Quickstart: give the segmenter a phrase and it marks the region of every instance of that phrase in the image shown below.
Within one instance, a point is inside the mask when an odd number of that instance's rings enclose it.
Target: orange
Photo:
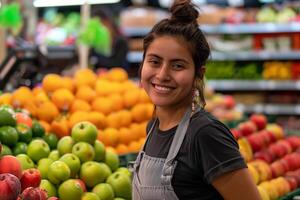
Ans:
[[[73,93],[75,89],[75,86],[72,78],[68,77],[63,77],[62,80],[62,87],[66,89],[67,89]]]
[[[91,87],[94,87],[95,83],[97,79],[97,75],[91,70],[86,68],[87,69],[81,69],[76,72],[74,76],[74,82],[76,85],[78,89],[80,86],[87,85]]]
[[[10,105],[11,104],[12,94],[10,93],[2,93],[4,94],[0,95],[0,105],[5,105],[3,104]]]
[[[104,79],[98,79],[95,84],[95,90],[98,96],[107,96],[111,94],[112,94],[111,87],[111,82]]]
[[[39,105],[37,111],[37,115],[40,120],[43,120],[47,122],[51,122],[54,118],[58,116],[59,112],[58,107],[57,109],[56,105],[49,101],[47,102],[45,102]]]
[[[51,101],[60,109],[65,111],[66,110],[70,109],[71,106],[74,100],[74,95],[68,89],[62,88],[54,91],[51,97]]]
[[[113,106],[112,109],[114,111],[118,111],[122,109],[123,109],[124,105],[123,104],[123,100],[121,95],[116,93],[114,94],[113,94],[107,97],[112,101]]]
[[[127,72],[122,68],[116,67],[108,71],[107,75],[107,79],[111,81],[120,82],[122,82],[128,80],[128,76]]]
[[[20,108],[24,106],[28,101],[33,101],[34,97],[34,96],[31,91],[28,87],[22,86],[13,92],[11,99],[11,104],[15,107]]]
[[[118,144],[115,149],[117,153],[117,154],[122,155],[123,154],[127,154],[129,151],[128,147],[126,145],[122,144]]]
[[[27,101],[23,107],[26,111],[27,109],[31,115],[36,116],[37,116],[38,108],[36,104],[35,105],[34,101],[28,101],[28,103]]]
[[[140,138],[142,138],[146,137],[147,133],[146,134],[146,130],[148,122],[149,121],[145,121],[139,124],[140,129],[139,134]]]
[[[113,105],[111,100],[107,98],[103,97],[98,97],[92,101],[92,110],[96,111],[101,112],[106,115],[110,114],[112,111]]]
[[[128,144],[136,138],[132,137],[135,136],[130,132],[132,131],[128,128],[123,127],[119,129],[119,142],[120,144],[124,144],[126,145]]]
[[[87,102],[91,102],[96,96],[97,95],[95,90],[93,90],[90,86],[84,85],[82,86],[80,86],[77,91],[75,97],[76,95],[76,98],[87,101]]]
[[[49,93],[53,92],[53,91],[58,89],[61,88],[62,88],[62,77],[56,74],[48,74],[43,78],[42,82],[42,86],[45,91]]]
[[[148,114],[148,109],[146,104],[138,104],[134,106],[131,110],[133,121],[138,122],[138,123],[141,122],[146,121],[148,119],[147,112]]]
[[[151,103],[151,99],[150,98],[144,89],[140,89],[140,93],[139,102],[142,103]]]
[[[124,92],[130,90],[139,89],[138,82],[135,82],[131,80],[127,80],[122,83],[122,84],[124,88]]]
[[[146,119],[147,117],[147,120],[149,120],[154,117],[154,108],[155,108],[153,104],[152,103],[148,103],[146,104],[147,110],[146,117],[147,115]]]
[[[93,111],[88,113],[88,121],[89,121],[95,125],[96,125],[98,129],[103,129],[107,127],[107,120],[104,114],[96,111]]]
[[[110,151],[116,154],[117,154],[116,149],[114,147],[108,146],[104,149],[106,149],[106,151]]]
[[[50,101],[49,97],[47,95],[44,91],[42,91],[37,94],[35,96],[33,100],[36,105],[38,106],[44,103],[45,102]]]
[[[84,111],[77,111],[73,113],[69,116],[68,122],[69,120],[68,124],[69,122],[69,127],[72,128],[76,123],[84,121],[88,121],[88,112]]]
[[[103,142],[106,146],[110,146],[115,147],[119,142],[119,133],[117,129],[113,128],[109,128],[111,127],[104,129],[104,131],[100,131],[98,134],[98,139]]]
[[[133,141],[129,143],[128,148],[129,152],[135,153],[139,152],[141,148],[141,144],[137,141]]]
[[[134,123],[132,123],[129,128],[130,130],[130,132],[132,140],[137,140],[139,139],[141,135],[140,131],[141,129],[139,125],[140,124]]]
[[[121,110],[120,112],[119,110],[120,120],[120,127],[126,127],[130,126],[130,125],[132,122],[132,116],[130,111],[126,110]]]
[[[70,135],[70,129],[68,125],[68,121],[66,117],[65,116],[61,116],[59,117],[52,121],[52,122],[50,126],[50,132],[54,133],[58,138],[62,138],[62,137]]]
[[[45,131],[47,134],[50,130],[50,124],[48,122],[41,120],[39,120],[39,122],[45,130]]]
[[[140,96],[140,92],[139,89],[134,89],[126,91],[123,95],[124,104],[126,108],[130,108],[137,104],[139,101]]]
[[[76,111],[90,111],[91,109],[91,107],[89,103],[83,100],[77,99],[75,99],[72,104],[71,107],[70,112],[72,113]]]
[[[33,95],[35,96],[40,93],[43,92],[45,93],[45,89],[44,91],[43,87],[39,86],[37,86],[33,88],[32,91]]]
[[[120,115],[118,112],[112,112],[114,113],[110,113],[107,117],[107,126],[109,127],[116,128],[116,129],[120,128],[120,118],[121,120]]]

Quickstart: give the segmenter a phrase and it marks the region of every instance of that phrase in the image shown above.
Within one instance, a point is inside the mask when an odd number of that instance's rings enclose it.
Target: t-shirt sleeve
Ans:
[[[232,171],[247,167],[245,162],[239,151],[239,148],[237,143],[233,136],[230,132],[226,127],[226,126],[219,122],[213,122],[213,123],[199,130],[197,134],[196,140],[197,152],[199,152],[201,159],[198,159],[203,170],[205,179],[209,184],[216,178],[221,175],[226,173]]]

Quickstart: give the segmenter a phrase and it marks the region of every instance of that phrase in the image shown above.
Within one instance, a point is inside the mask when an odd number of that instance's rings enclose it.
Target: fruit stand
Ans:
[[[137,76],[119,66],[114,68],[95,71],[92,67],[74,69],[73,73],[58,73],[50,72],[42,75],[38,73],[29,84],[19,82],[17,87],[8,87],[10,80],[5,78],[1,84],[0,105],[0,200],[39,199],[44,200],[131,200],[132,175],[128,168],[128,164],[135,160],[138,153],[145,141],[147,123],[153,117],[154,106],[144,90],[140,86]],[[263,200],[292,200],[300,197],[300,129],[289,129],[285,119],[279,120],[282,115],[293,116],[299,115],[297,92],[299,91],[299,51],[298,42],[300,30],[298,26],[294,29],[284,24],[271,24],[292,18],[297,26],[299,20],[295,13],[285,7],[285,14],[262,8],[253,15],[241,19],[237,17],[241,10],[230,10],[218,8],[220,15],[211,25],[208,20],[211,13],[206,13],[199,20],[200,26],[209,35],[227,35],[223,37],[212,38],[213,46],[212,60],[207,64],[205,97],[207,105],[206,110],[228,126],[236,140],[250,172]],[[166,16],[165,12],[146,9],[146,20],[133,20],[134,8],[127,8],[121,15],[122,28],[129,38],[131,50],[127,56],[132,65],[130,69],[136,72],[136,63],[141,62],[140,39],[158,18]],[[71,31],[63,39],[47,36],[43,22],[38,25],[36,39],[45,44],[49,56],[55,54],[64,58],[70,56],[76,67],[79,61],[75,59],[76,32],[79,26],[79,15],[72,13],[61,22],[58,17],[56,23]],[[244,40],[239,46],[243,51],[234,54],[222,47],[231,48],[237,43],[227,42],[237,34],[243,34],[236,38]],[[33,60],[39,57],[39,44],[33,44],[31,49]],[[29,46],[16,53],[18,59],[28,56]],[[275,51],[271,51],[268,41],[271,37],[278,44]],[[264,22],[268,22],[273,31],[264,28]],[[292,43],[286,50],[286,35]],[[85,37],[90,42],[96,38]],[[254,34],[250,42],[248,34]],[[7,59],[4,66],[11,62]],[[255,23],[246,24],[255,19]],[[45,28],[50,32],[50,26]],[[261,103],[268,104],[262,107]],[[51,24],[52,28],[58,28]]]

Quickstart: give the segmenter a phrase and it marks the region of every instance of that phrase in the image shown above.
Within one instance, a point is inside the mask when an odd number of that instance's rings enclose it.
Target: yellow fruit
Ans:
[[[130,111],[126,110],[121,110],[120,112],[119,110],[120,120],[120,127],[126,127],[130,126],[130,125],[132,122],[132,116]]]
[[[36,105],[38,106],[46,102],[50,101],[50,100],[46,93],[42,91],[43,92],[38,92],[40,93],[36,94],[33,100]]]
[[[92,110],[100,112],[106,115],[110,114],[112,111],[113,105],[112,101],[108,98],[102,97],[98,97],[92,101]]]
[[[122,82],[128,80],[128,75],[126,71],[122,68],[115,67],[108,71],[107,75],[107,79],[111,81]]]
[[[285,134],[283,128],[277,124],[268,124],[266,128],[267,130],[273,133],[278,140],[284,138]]]
[[[38,86],[36,88],[35,86],[32,90],[33,95],[35,96],[40,93],[43,92],[41,93],[46,93],[46,91],[42,88],[44,87]]]
[[[89,103],[83,100],[77,99],[75,99],[72,104],[71,107],[70,112],[71,110],[71,114],[72,113],[76,111],[90,111],[91,109],[91,107]]]
[[[42,85],[43,89],[48,93],[50,93],[58,89],[63,87],[62,82],[62,77],[56,74],[48,74],[43,78]]]
[[[259,186],[263,188],[266,192],[268,195],[270,200],[277,200],[279,196],[278,192],[275,187],[270,184],[270,182],[266,181],[264,182],[262,182]]]
[[[95,83],[97,79],[97,76],[92,70],[88,69],[81,69],[77,71],[74,76],[74,82],[76,85],[78,89],[80,86],[87,85],[91,87],[94,87]]]
[[[238,143],[240,151],[240,152],[245,160],[247,162],[251,161],[253,157],[253,154],[252,149],[249,143],[246,138],[240,138],[239,140],[238,138]]]
[[[56,105],[49,101],[48,101],[39,105],[37,111],[37,115],[39,119],[47,122],[51,122],[58,116],[59,112],[58,107],[57,109]]]
[[[51,101],[60,109],[62,110],[66,110],[70,109],[71,106],[74,100],[74,95],[68,89],[62,88],[61,89],[55,90],[52,95],[51,97]]]
[[[111,82],[108,81],[104,79],[98,79],[95,84],[95,90],[98,96],[107,96],[111,94],[112,94],[111,87]]]
[[[124,104],[126,108],[130,108],[134,106],[139,102],[140,96],[140,90],[138,89],[132,89],[134,90],[129,90],[124,93],[123,96]]]
[[[72,113],[69,118],[68,120],[68,124],[71,129],[76,123],[84,121],[88,121],[88,119],[89,113],[85,111],[77,111],[73,113]]]
[[[117,129],[121,127],[120,120],[121,119],[119,113],[117,112],[112,112],[114,113],[110,113],[107,117],[107,126],[110,127],[115,128]]]
[[[72,78],[68,77],[63,77],[62,80],[62,88],[68,89],[69,90],[73,93],[75,89],[75,86]]]
[[[113,94],[107,97],[111,100],[111,101],[113,105],[112,110],[113,111],[118,111],[122,109],[123,109],[124,105],[123,104],[123,100],[121,95],[116,93],[114,94]]]
[[[256,184],[258,184],[260,180],[259,174],[256,170],[254,166],[251,165],[251,163],[246,164],[248,165],[248,168],[249,172],[255,183]]]
[[[0,105],[5,105],[3,104],[7,105],[10,105],[11,104],[12,94],[10,93],[2,93],[4,94],[0,95]]]
[[[251,162],[250,162],[253,167],[255,168],[258,173],[260,178],[260,182],[264,181],[269,180],[272,178],[272,172],[270,167],[265,161],[261,160],[255,160]]]
[[[80,99],[85,101],[90,102],[94,99],[95,99],[97,94],[96,95],[96,91],[91,88],[90,86],[84,85],[82,86],[80,86],[77,91],[75,96],[76,96],[77,99]]]
[[[262,200],[270,200],[270,198],[267,192],[263,187],[259,186],[257,186],[259,192]]]
[[[119,133],[117,129],[113,128],[108,128],[104,129],[104,131],[100,131],[98,135],[98,139],[103,142],[106,146],[110,146],[115,147],[119,142]]]
[[[88,113],[88,121],[89,121],[95,125],[96,125],[98,129],[103,129],[107,127],[107,120],[104,114],[96,111],[93,111]]]
[[[144,89],[140,89],[140,93],[139,102],[142,103],[151,103],[151,99],[150,98]]]

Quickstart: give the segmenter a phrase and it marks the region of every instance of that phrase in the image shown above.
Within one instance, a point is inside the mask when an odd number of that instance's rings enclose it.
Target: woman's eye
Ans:
[[[173,68],[178,70],[184,68],[184,65],[180,64],[173,64],[173,66],[172,64]]]
[[[149,60],[148,62],[153,65],[158,65],[159,63],[159,61],[155,60]]]

